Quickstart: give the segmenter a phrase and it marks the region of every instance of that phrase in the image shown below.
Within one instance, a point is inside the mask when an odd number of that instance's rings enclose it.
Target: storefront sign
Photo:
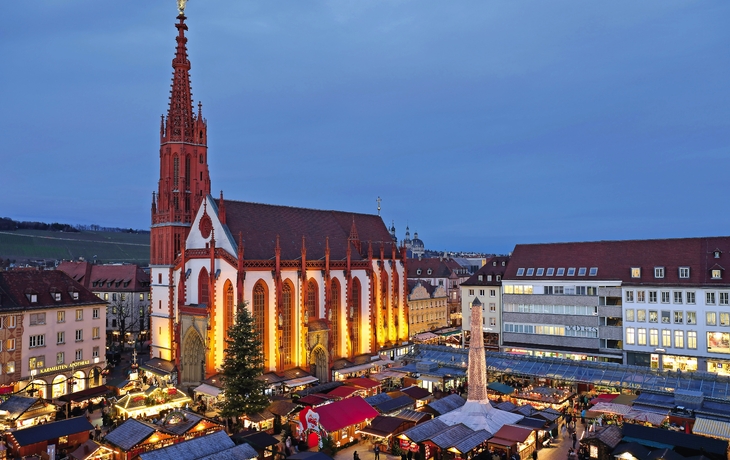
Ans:
[[[78,367],[82,367],[86,366],[90,364],[90,360],[85,360],[83,361],[76,361],[68,364],[64,364],[51,367],[47,367],[40,370],[38,372],[39,375],[42,375],[50,373],[63,372],[68,370],[72,370]]]

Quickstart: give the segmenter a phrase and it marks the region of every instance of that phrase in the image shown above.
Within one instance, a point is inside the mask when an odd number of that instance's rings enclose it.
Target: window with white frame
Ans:
[[[675,330],[674,333],[674,347],[677,348],[684,348],[684,331],[682,330]]]
[[[79,361],[83,360],[83,350],[81,349],[77,349],[75,352],[75,361]]]
[[[693,291],[688,291],[686,294],[686,303],[689,304],[695,304],[695,292]]]
[[[83,329],[79,329],[75,331],[75,338],[76,342],[84,341],[83,340]]]
[[[658,329],[649,329],[649,345],[652,346],[657,347],[659,342],[659,338]]]
[[[671,330],[667,329],[663,329],[662,332],[662,346],[665,347],[671,347]]]
[[[489,308],[490,312],[496,312],[496,303],[489,303]]]
[[[11,351],[15,350],[16,343],[16,339],[14,338],[9,338],[11,339],[6,339],[4,343],[6,352],[7,351]]]
[[[479,291],[479,295],[482,296],[486,295],[485,294],[485,290],[483,289],[482,289]]]
[[[637,267],[632,267],[631,270],[631,278],[640,278],[641,276],[641,268]]]
[[[65,311],[61,310],[62,311],[57,311],[57,323],[64,323],[65,321]]]
[[[646,322],[646,310],[641,309],[637,309],[636,312],[637,321],[640,322]]]
[[[563,276],[565,272],[565,268],[561,268],[563,267],[557,269],[556,277],[557,276]]]
[[[719,305],[728,305],[729,297],[729,293],[727,292],[720,292],[719,295]]]
[[[518,268],[516,275],[519,276],[523,276],[525,271],[525,269],[523,268]]]
[[[57,352],[57,355],[56,364],[59,365],[65,364],[65,353],[63,352]]]
[[[673,296],[674,294],[674,303],[677,304],[682,304],[683,302],[683,295],[682,291],[674,291]]]
[[[99,346],[94,346],[92,350],[92,357],[94,358],[99,357]]]
[[[29,316],[29,324],[30,326],[41,325],[45,325],[46,323],[46,316],[45,312],[41,313],[31,313]]]
[[[567,275],[570,276],[574,276],[576,271],[577,270],[573,267],[569,267],[568,270]]]
[[[697,331],[687,331],[687,348],[690,349],[697,349]]]
[[[690,325],[694,325],[698,323],[697,322],[696,312],[692,311],[687,311],[686,314],[686,324]]]
[[[654,277],[657,278],[664,278],[664,267],[655,267],[654,270]]]
[[[543,276],[544,272],[544,268],[538,268],[536,274],[538,276]]]
[[[586,267],[580,267],[578,271],[578,276],[585,276],[587,271]]]
[[[637,332],[638,332],[637,337],[637,345],[644,346],[648,345],[647,344],[647,336],[646,329],[644,328],[639,328]]]
[[[45,334],[39,334],[37,335],[30,335],[29,338],[29,348],[31,348],[45,346]]]
[[[658,323],[658,311],[656,310],[649,310],[649,320],[647,320],[651,323]]]
[[[645,291],[641,290],[643,291],[637,291],[637,302],[646,302]]]
[[[528,268],[527,271],[527,276],[533,276],[534,274],[534,268]]]
[[[636,331],[637,330],[632,327],[627,327],[626,330],[626,344],[629,345],[634,345],[635,342],[636,344]]]
[[[686,279],[690,277],[690,267],[679,267],[679,278]]]
[[[100,337],[100,328],[98,327],[93,327],[92,330],[92,339],[99,339]]]
[[[496,326],[496,318],[492,317],[489,318],[490,322],[490,326]]]
[[[476,295],[475,294],[475,290],[473,289],[469,289],[469,291],[468,291],[470,296]]]
[[[670,292],[668,291],[662,291],[661,294],[661,302],[664,303],[669,303],[670,301]]]
[[[717,324],[717,313],[715,312],[706,312],[706,325],[709,326],[716,326]]]
[[[714,305],[715,303],[715,293],[713,292],[706,292],[706,304],[709,305]]]
[[[94,308],[92,311],[92,319],[99,319],[100,317],[100,309],[98,308]]]
[[[684,312],[682,311],[674,311],[674,323],[677,324],[683,324],[684,320]]]
[[[496,297],[496,289],[490,289],[490,297]]]
[[[626,309],[625,312],[625,321],[630,322],[634,322],[635,320],[634,309]]]
[[[671,316],[671,312],[669,311],[664,310],[662,311],[661,312],[661,322],[664,324],[670,324],[671,320],[670,321]]]
[[[554,270],[556,270],[552,267],[551,267],[547,269],[546,275],[549,276],[553,276],[554,274]]]
[[[76,312],[76,321],[82,321],[83,319],[83,309],[77,309]]]
[[[60,331],[58,332],[57,333],[57,344],[61,344],[65,343],[65,333],[64,331]]]
[[[597,276],[598,267],[591,267],[589,271],[589,276]]]
[[[6,372],[7,374],[11,374],[15,373],[16,369],[15,368],[15,361],[10,361],[6,363]]]
[[[626,291],[626,301],[629,302],[634,302],[634,291]]]
[[[657,301],[657,291],[649,291],[649,302],[652,303],[656,303]]]
[[[721,269],[712,269],[711,272],[712,279],[721,279],[722,277]]]
[[[720,326],[730,326],[730,313],[726,312],[720,312],[719,317]]]

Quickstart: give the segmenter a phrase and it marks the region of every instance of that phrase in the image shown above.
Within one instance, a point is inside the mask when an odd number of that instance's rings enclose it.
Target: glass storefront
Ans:
[[[696,357],[692,357],[672,355],[661,355],[662,365],[662,369],[665,371],[681,371],[694,372],[698,370],[698,361]],[[651,354],[651,368],[655,369],[659,369],[659,354]]]
[[[707,362],[707,372],[715,374],[722,376],[730,376],[730,361],[713,360]]]
[[[508,348],[504,351],[508,353],[541,357],[545,357],[567,359],[578,361],[598,361],[597,357],[583,354],[566,353],[560,352],[547,351],[512,348]]]

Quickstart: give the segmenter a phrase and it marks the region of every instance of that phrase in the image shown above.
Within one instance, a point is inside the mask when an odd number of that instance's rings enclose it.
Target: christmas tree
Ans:
[[[254,319],[244,304],[239,305],[235,323],[229,329],[226,349],[222,372],[222,380],[224,387],[225,399],[220,408],[221,415],[225,417],[257,414],[267,408],[270,403],[264,392],[265,388],[265,382],[256,378],[263,374],[264,364],[262,349],[262,344],[254,327]]]

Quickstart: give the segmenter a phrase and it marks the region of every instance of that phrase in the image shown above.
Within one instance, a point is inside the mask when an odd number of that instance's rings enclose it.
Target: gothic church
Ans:
[[[151,357],[169,361],[176,367],[179,382],[198,382],[217,373],[223,362],[227,330],[234,322],[237,305],[245,301],[252,313],[263,344],[266,372],[282,372],[297,368],[310,372],[322,382],[331,381],[333,364],[337,359],[377,353],[380,349],[408,339],[406,259],[404,247],[399,249],[379,216],[244,202],[212,197],[207,158],[207,121],[203,118],[201,104],[194,110],[189,76],[190,64],[187,54],[186,18],[181,10],[176,27],[178,31],[169,111],[162,119],[160,135],[160,175],[157,193],[153,194],[151,237]]]

